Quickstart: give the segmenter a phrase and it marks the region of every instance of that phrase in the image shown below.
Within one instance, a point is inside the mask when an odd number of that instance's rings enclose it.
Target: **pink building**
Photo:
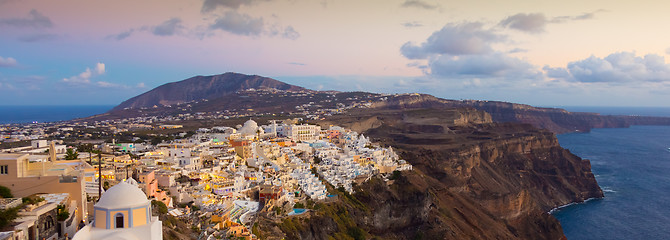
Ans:
[[[155,177],[155,173],[152,169],[152,171],[144,172],[139,174],[139,179],[140,185],[142,189],[149,198],[155,197],[158,189],[158,182]]]
[[[165,188],[167,188],[175,185],[176,183],[175,177],[175,173],[169,172],[158,172],[156,178],[158,181],[158,186]]]

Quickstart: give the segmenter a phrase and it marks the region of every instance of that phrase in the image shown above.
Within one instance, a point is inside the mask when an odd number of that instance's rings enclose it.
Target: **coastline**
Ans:
[[[563,205],[556,207],[547,212],[548,214],[552,214],[552,215],[557,212],[564,208],[569,207],[575,205],[585,204],[591,201],[596,200],[600,200],[604,198],[604,197],[600,198],[589,198],[581,202],[573,202]]]
[[[49,123],[63,121],[68,121],[79,118],[87,117],[103,113],[108,111],[115,106],[111,105],[56,105],[52,106],[46,105],[28,105],[24,106],[20,105],[0,105],[0,125],[11,124]]]

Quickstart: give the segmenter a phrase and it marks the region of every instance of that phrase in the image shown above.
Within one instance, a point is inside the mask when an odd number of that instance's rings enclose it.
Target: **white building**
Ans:
[[[137,239],[158,240],[163,239],[162,234],[162,223],[158,218],[151,215],[151,203],[146,197],[143,191],[137,187],[137,183],[134,179],[129,179],[118,184],[109,189],[103,195],[94,207],[94,221],[77,232],[72,240],[82,240],[93,239],[97,240],[118,239]]]
[[[314,125],[310,125],[304,124],[300,125],[290,124],[292,125],[285,126],[281,128],[282,132],[279,134],[289,138],[294,141],[298,141],[309,142],[315,141],[319,139],[319,135],[321,130],[320,126]]]

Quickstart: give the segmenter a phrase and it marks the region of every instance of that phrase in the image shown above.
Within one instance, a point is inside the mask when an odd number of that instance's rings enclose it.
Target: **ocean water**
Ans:
[[[589,133],[573,133],[558,135],[559,144],[582,158],[590,159],[593,173],[604,192],[605,198],[563,208],[553,213],[558,218],[568,239],[670,239],[670,150],[670,126],[633,126],[629,128],[609,129],[594,129]]]
[[[77,118],[86,117],[107,112],[115,106],[107,105],[77,105],[75,106],[0,106],[0,124],[15,123],[46,122],[50,122],[70,120]]]

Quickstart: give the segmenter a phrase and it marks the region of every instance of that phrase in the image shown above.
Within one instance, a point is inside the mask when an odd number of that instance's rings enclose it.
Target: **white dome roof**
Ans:
[[[252,120],[249,120],[245,122],[243,127],[239,130],[240,133],[244,135],[255,135],[259,127],[257,123],[256,122]]]
[[[139,238],[131,233],[126,231],[120,231],[116,232],[104,237],[102,240],[139,240]]]
[[[99,201],[95,205],[96,208],[112,209],[127,208],[140,206],[149,204],[150,202],[145,195],[143,191],[136,186],[128,182],[134,182],[126,180],[108,189],[102,196]]]

